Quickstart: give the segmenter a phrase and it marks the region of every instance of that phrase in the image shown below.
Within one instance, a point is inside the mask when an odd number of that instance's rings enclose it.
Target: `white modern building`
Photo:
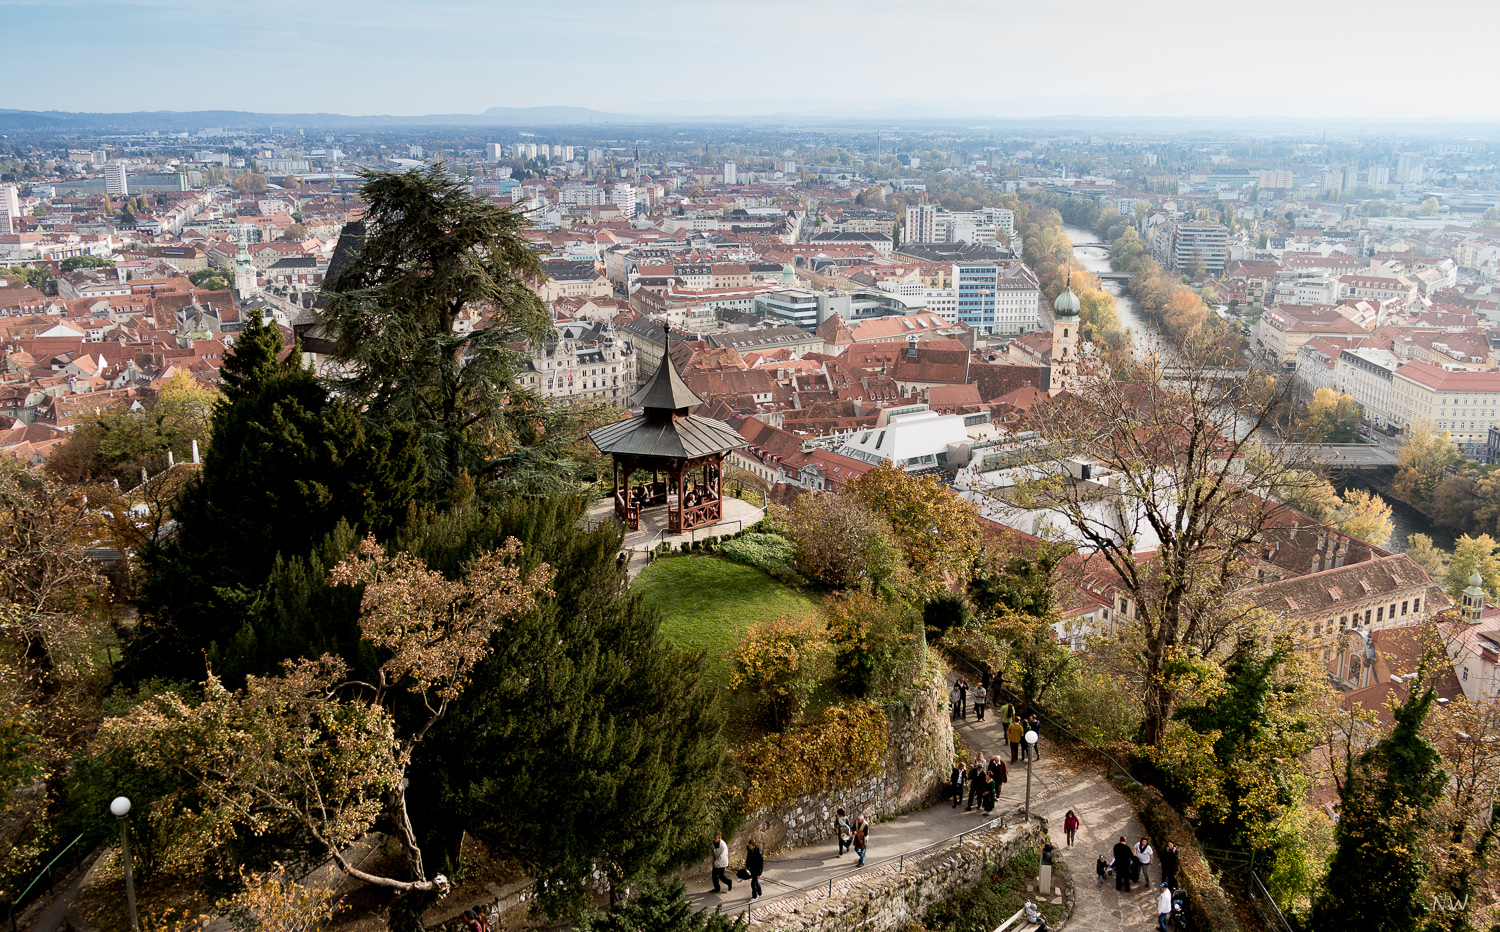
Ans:
[[[15,184],[0,185],[0,233],[10,234],[15,232],[15,222],[21,215],[21,211],[18,190]]]
[[[129,192],[127,170],[123,162],[113,161],[106,164],[104,171],[106,186],[106,191],[109,195],[128,196]]]
[[[733,185],[737,184],[737,171],[736,164],[731,161],[724,162],[723,173],[723,183],[726,185]]]

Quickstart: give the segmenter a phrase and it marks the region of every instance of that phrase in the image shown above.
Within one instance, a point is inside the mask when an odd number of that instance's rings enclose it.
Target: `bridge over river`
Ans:
[[[1272,449],[1306,456],[1315,461],[1334,468],[1351,469],[1372,469],[1397,465],[1398,455],[1394,449],[1372,444],[1313,444],[1271,443]]]

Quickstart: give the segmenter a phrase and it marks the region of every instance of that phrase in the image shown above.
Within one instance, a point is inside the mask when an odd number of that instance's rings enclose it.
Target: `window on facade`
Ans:
[[[1412,612],[1415,613],[1420,610],[1421,599],[1417,598],[1412,600]]]
[[[1377,612],[1376,617],[1377,622],[1383,621],[1384,615],[1384,607],[1380,607],[1375,611]]]
[[[1401,615],[1404,616],[1407,614],[1408,606],[1408,602],[1404,600],[1401,604]]]
[[[1343,628],[1347,626],[1347,616],[1341,616],[1339,620],[1339,627]]]
[[[1469,674],[1469,670],[1466,666],[1462,671],[1462,675],[1461,679],[1466,682]]]

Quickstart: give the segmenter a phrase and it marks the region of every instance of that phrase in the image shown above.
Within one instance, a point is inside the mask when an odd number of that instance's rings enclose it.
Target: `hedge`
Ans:
[[[1182,815],[1173,808],[1156,787],[1134,787],[1128,792],[1142,822],[1158,853],[1158,860],[1167,840],[1177,844],[1179,857],[1178,886],[1186,892],[1189,910],[1198,923],[1195,927],[1211,932],[1243,932],[1232,905],[1208,866],[1190,825]]]

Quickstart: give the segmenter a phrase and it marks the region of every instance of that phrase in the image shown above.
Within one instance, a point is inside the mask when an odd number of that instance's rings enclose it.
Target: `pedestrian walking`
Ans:
[[[1161,875],[1163,881],[1171,887],[1176,889],[1179,858],[1179,853],[1175,843],[1169,840],[1159,854]]]
[[[1096,887],[1102,886],[1110,868],[1109,862],[1102,854],[1097,858],[1096,865]]]
[[[713,848],[713,870],[712,874],[713,886],[713,892],[720,893],[720,883],[724,885],[723,893],[732,890],[732,881],[725,873],[729,863],[729,848],[721,833],[717,832],[714,835]]]
[[[1011,721],[1007,730],[1007,736],[1010,746],[1012,764],[1017,763],[1023,732],[1019,716],[1015,716]]]
[[[998,754],[992,758],[987,771],[994,782],[995,792],[997,800],[1002,793],[1004,784],[1008,781],[1008,773],[1006,765]]]
[[[965,761],[958,759],[954,763],[950,777],[950,789],[953,799],[952,808],[956,808],[963,799],[964,793],[964,786],[968,772],[968,767]]]
[[[976,756],[975,762],[970,766],[968,774],[968,799],[966,807],[966,812],[974,809],[980,793],[982,777],[985,772],[985,762],[982,754]]]
[[[1167,923],[1172,913],[1172,892],[1167,883],[1163,882],[1160,886],[1160,891],[1158,899],[1158,926],[1159,932],[1168,932]]]
[[[1030,718],[1028,724],[1029,730],[1034,732],[1040,737],[1041,724],[1039,716],[1034,712]],[[1039,762],[1040,739],[1035,744],[1031,744],[1030,748],[1035,760]]]
[[[1135,858],[1140,866],[1141,879],[1149,888],[1150,881],[1149,868],[1154,856],[1154,851],[1147,837],[1143,836],[1134,848]]]
[[[1114,846],[1112,851],[1117,890],[1130,892],[1132,867],[1134,860],[1134,852],[1123,834]]]
[[[836,813],[835,827],[839,845],[838,857],[841,857],[852,845],[852,826],[844,808],[839,806]]]
[[[982,792],[981,801],[983,811],[987,813],[993,812],[995,803],[996,789],[996,784],[993,776],[989,772],[985,772],[983,779],[984,783]]]
[[[980,685],[987,690],[991,687],[993,679],[993,675],[988,664],[985,664],[980,675]]]
[[[1074,811],[1070,809],[1066,813],[1063,824],[1067,846],[1072,846],[1075,838],[1076,832],[1080,825],[1080,820]]]
[[[957,681],[950,691],[950,719],[957,720],[959,716],[960,691]]]
[[[995,706],[996,717],[1004,732],[1016,710],[1012,705],[1004,700],[997,686],[992,686],[990,693]]]
[[[748,842],[745,863],[745,869],[749,874],[751,886],[751,900],[758,898],[762,895],[760,879],[764,869],[764,855],[755,839],[751,838]]]
[[[985,717],[985,712],[988,699],[988,690],[982,683],[975,691],[974,705],[976,714],[976,721],[983,721]]]
[[[854,831],[853,838],[854,849],[858,857],[858,866],[864,866],[867,852],[868,832],[868,823],[861,819]]]
[[[967,715],[967,702],[969,687],[965,679],[959,678],[957,686],[959,693],[959,719],[966,719]]]

